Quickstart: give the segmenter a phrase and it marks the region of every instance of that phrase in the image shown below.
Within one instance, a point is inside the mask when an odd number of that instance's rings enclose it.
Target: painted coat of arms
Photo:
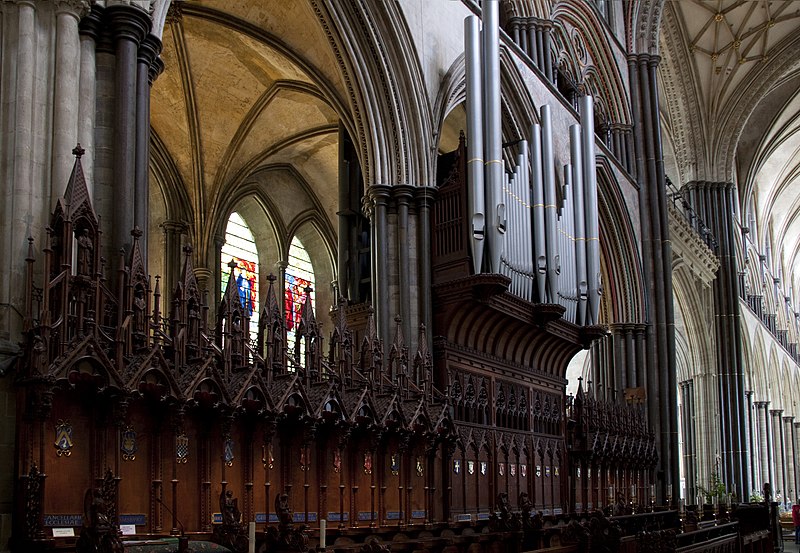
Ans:
[[[509,466],[510,475],[513,477],[514,476],[516,476],[516,464],[511,463]]]
[[[522,477],[526,477],[527,475],[527,465],[525,464],[521,464],[520,467],[520,472]]]
[[[488,467],[488,463],[484,461],[481,461],[480,464],[480,471],[481,475],[486,475]]]
[[[399,454],[395,453],[391,455],[391,464],[390,466],[391,474],[397,476],[399,473],[400,466],[399,461]]]
[[[499,463],[498,466],[498,470],[499,476],[504,476],[505,474],[505,467],[504,463]]]
[[[342,462],[341,453],[338,448],[334,450],[333,468],[335,473],[341,473]]]
[[[371,452],[366,452],[368,453],[364,453],[364,460],[363,469],[365,474],[372,474],[372,456]]]
[[[461,471],[461,461],[456,459],[457,460],[453,460],[453,472],[458,475]]]
[[[422,477],[424,472],[423,458],[422,456],[418,456],[416,460],[416,472],[418,477]]]
[[[126,426],[121,432],[121,443],[120,448],[122,452],[122,459],[126,461],[132,461],[136,459],[137,443],[137,434],[132,426]]]
[[[471,460],[467,461],[467,468],[469,475],[473,475],[475,471],[475,462]]]
[[[189,448],[189,439],[185,434],[181,434],[175,437],[176,459],[179,464],[184,464],[188,462]]]
[[[73,446],[73,427],[69,421],[59,420],[55,429],[55,440],[54,445],[57,451],[56,452],[58,457],[64,456],[69,457]]]
[[[231,438],[225,439],[224,448],[224,453],[223,457],[225,464],[229,467],[233,466],[234,456],[234,442]]]

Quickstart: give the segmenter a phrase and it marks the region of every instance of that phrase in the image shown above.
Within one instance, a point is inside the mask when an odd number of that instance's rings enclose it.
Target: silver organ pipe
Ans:
[[[532,215],[533,223],[534,256],[537,290],[536,300],[541,303],[546,303],[546,278],[547,266],[545,220],[544,187],[542,164],[541,126],[535,123],[531,129],[531,154],[533,179],[532,180],[533,211]]]
[[[601,287],[601,280],[599,258],[599,226],[597,194],[595,147],[593,104],[593,98],[587,95],[581,97],[579,102],[582,132],[583,176],[585,210],[585,230],[587,257],[588,310],[586,324],[598,324]]]
[[[499,9],[497,0],[485,0],[482,5],[483,17],[482,41],[483,45],[483,77],[485,128],[485,176],[487,231],[489,253],[491,262],[490,271],[499,272],[501,257],[503,253],[505,228],[505,207],[501,201],[504,168],[502,162],[501,109],[499,43]]]
[[[467,168],[469,193],[468,194],[468,208],[471,215],[471,248],[474,273],[481,272],[484,248],[485,222],[484,191],[484,176],[482,108],[480,36],[478,19],[475,15],[465,18],[465,48],[467,89],[466,93],[467,115]]]
[[[483,30],[479,31],[478,18],[471,16],[465,19],[465,47],[467,91],[467,133],[468,201],[473,267],[475,274],[484,271],[504,274],[510,278],[509,292],[532,302],[562,304],[565,308],[564,318],[579,325],[598,324],[601,288],[599,254],[599,229],[592,97],[586,95],[580,99],[581,125],[571,125],[569,130],[570,162],[564,166],[564,183],[559,200],[556,183],[551,106],[541,106],[541,124],[531,124],[529,142],[521,139],[513,167],[507,172],[502,159],[498,0],[483,0]]]
[[[571,125],[570,130],[570,147],[572,166],[573,204],[573,216],[575,227],[575,250],[576,290],[578,299],[577,312],[575,320],[576,324],[582,325],[586,324],[586,318],[588,291],[586,264],[586,243],[585,236],[583,170],[583,157],[581,153],[581,125]]]
[[[544,189],[547,267],[546,296],[548,303],[556,303],[557,297],[557,281],[559,269],[559,256],[557,234],[557,206],[554,159],[552,135],[552,123],[550,106],[545,105],[541,107],[542,129],[542,170],[544,181]]]

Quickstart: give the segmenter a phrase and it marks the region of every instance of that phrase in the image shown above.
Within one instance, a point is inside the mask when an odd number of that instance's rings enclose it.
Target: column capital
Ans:
[[[784,416],[783,419],[784,422],[792,423],[794,420],[794,416]]]
[[[141,42],[138,53],[138,62],[146,64],[150,66],[157,57],[158,57],[162,50],[162,41],[157,37],[151,33],[148,33]]]
[[[768,401],[758,401],[754,402],[754,404],[757,408],[762,409],[766,409],[770,402]]]
[[[414,187],[410,185],[399,185],[392,187],[391,192],[397,202],[401,204],[408,204],[412,199],[414,195]]]
[[[101,32],[103,14],[104,8],[98,5],[93,5],[80,21],[79,24],[79,35],[88,37],[95,41]]]
[[[774,416],[778,416],[778,417],[783,413],[783,409],[772,409],[771,411],[770,409],[770,414]]]
[[[54,0],[56,14],[59,15],[65,14],[73,17],[78,20],[88,13],[90,8],[88,0]]]
[[[129,40],[134,42],[139,45],[152,28],[152,21],[148,13],[141,9],[135,6],[123,4],[116,4],[108,7],[106,10],[114,36],[115,43],[121,40]]]
[[[424,206],[431,207],[436,199],[439,190],[436,187],[423,185],[421,186],[414,187],[414,191],[415,197],[418,207],[422,207]]]

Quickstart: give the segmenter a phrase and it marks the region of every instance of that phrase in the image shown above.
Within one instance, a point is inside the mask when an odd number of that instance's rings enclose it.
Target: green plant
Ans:
[[[699,495],[705,497],[706,501],[711,502],[715,498],[722,500],[727,497],[727,488],[724,482],[720,478],[718,472],[714,471],[711,476],[708,488],[704,487],[699,484],[697,486]]]

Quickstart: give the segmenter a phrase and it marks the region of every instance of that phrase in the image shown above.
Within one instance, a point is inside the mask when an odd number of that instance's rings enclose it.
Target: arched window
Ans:
[[[242,308],[247,310],[250,316],[250,338],[254,340],[257,334],[259,309],[258,292],[258,254],[254,238],[248,226],[238,213],[234,212],[230,216],[226,229],[225,242],[221,250],[221,289],[224,294],[230,273],[229,263],[233,260],[239,266],[233,271],[238,286]]]
[[[302,309],[306,299],[306,288],[314,288],[314,273],[310,258],[304,246],[296,235],[290,245],[287,267],[285,273],[285,311],[287,327],[287,345],[290,356],[294,353],[296,330],[299,325],[302,314]],[[312,304],[314,300],[314,294],[312,290],[311,295]]]

